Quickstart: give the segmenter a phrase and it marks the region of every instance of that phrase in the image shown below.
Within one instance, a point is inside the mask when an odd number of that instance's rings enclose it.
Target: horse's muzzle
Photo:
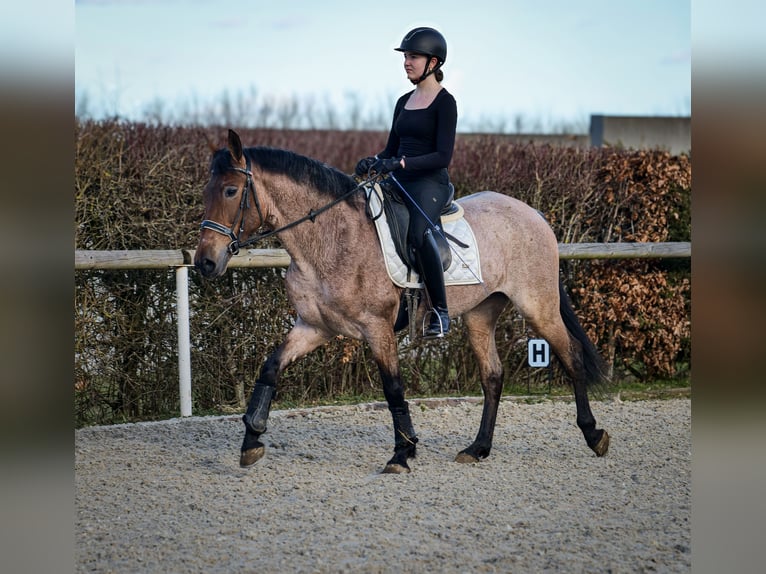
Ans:
[[[220,252],[217,257],[209,255],[200,245],[197,250],[194,257],[194,266],[205,278],[214,278],[222,275],[225,271],[230,256],[228,252]]]
[[[216,271],[216,266],[215,262],[208,258],[201,258],[197,259],[195,256],[195,267],[204,277],[209,278],[217,276]]]

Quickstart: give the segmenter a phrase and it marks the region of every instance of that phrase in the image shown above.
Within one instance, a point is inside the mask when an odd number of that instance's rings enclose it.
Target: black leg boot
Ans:
[[[418,261],[421,273],[421,278],[425,286],[431,305],[431,310],[428,324],[423,333],[423,338],[442,338],[449,332],[450,322],[447,305],[443,271],[440,254],[431,230],[425,231],[423,245],[418,254]]]

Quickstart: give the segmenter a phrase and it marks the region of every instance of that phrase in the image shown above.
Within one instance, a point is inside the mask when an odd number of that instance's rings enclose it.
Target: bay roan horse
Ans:
[[[209,181],[204,189],[204,219],[194,261],[196,268],[208,279],[223,274],[231,257],[241,245],[254,243],[258,229],[275,231],[292,259],[285,275],[287,294],[298,315],[295,323],[282,344],[266,360],[255,383],[246,414],[240,466],[251,466],[265,454],[265,447],[258,437],[265,432],[270,406],[280,374],[290,364],[339,334],[366,342],[380,371],[384,394],[393,419],[395,451],[383,472],[409,472],[408,459],[415,456],[417,439],[410,416],[400,372],[394,328],[402,291],[388,277],[375,227],[366,214],[364,192],[353,192],[358,183],[350,176],[315,160],[288,151],[259,147],[244,148],[238,135],[229,129],[228,147],[214,152]],[[518,200],[496,192],[485,191],[459,199],[480,247],[483,284],[446,287],[450,315],[462,317],[470,346],[477,356],[484,397],[483,412],[476,440],[456,456],[457,462],[475,462],[490,455],[503,378],[494,336],[498,316],[511,302],[539,336],[547,340],[571,380],[576,403],[577,423],[589,447],[599,456],[607,454],[609,435],[597,426],[589,405],[586,386],[605,380],[602,361],[578,322],[560,282],[558,247],[554,233],[538,212]]]

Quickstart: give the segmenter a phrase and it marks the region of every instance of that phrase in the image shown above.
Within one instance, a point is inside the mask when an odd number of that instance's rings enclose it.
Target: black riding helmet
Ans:
[[[425,55],[429,58],[434,57],[437,59],[437,64],[430,72],[424,71],[419,81],[421,81],[429,75],[437,70],[445,63],[447,54],[447,47],[445,38],[437,30],[427,27],[419,27],[412,30],[406,34],[396,51],[405,52],[413,52]]]

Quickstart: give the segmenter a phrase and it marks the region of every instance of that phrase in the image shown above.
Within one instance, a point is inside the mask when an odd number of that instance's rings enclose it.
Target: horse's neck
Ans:
[[[320,271],[335,272],[346,265],[353,264],[353,258],[359,251],[360,244],[375,245],[374,232],[373,228],[366,219],[364,213],[344,200],[316,216],[314,221],[307,220],[279,234],[281,241],[293,260],[304,265],[309,265]],[[287,225],[304,217],[312,210],[316,211],[331,202],[332,198],[313,192],[307,194],[305,188],[299,187],[299,191],[290,195],[301,200],[289,202],[280,201],[279,206],[274,208],[278,211],[279,226]]]

